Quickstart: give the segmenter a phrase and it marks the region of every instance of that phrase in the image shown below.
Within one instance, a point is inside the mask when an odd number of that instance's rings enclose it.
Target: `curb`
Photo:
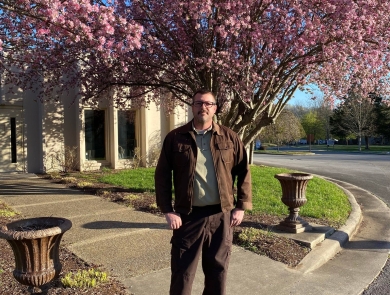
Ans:
[[[304,274],[310,272],[311,272],[320,267],[331,259],[342,250],[342,248],[357,231],[363,218],[361,209],[354,196],[352,193],[341,185],[335,182],[335,180],[330,178],[321,177],[333,183],[342,189],[347,195],[352,209],[345,225],[336,230],[336,232],[315,247],[298,265],[295,269]],[[340,183],[344,182],[338,181]],[[322,177],[317,175],[315,176]]]

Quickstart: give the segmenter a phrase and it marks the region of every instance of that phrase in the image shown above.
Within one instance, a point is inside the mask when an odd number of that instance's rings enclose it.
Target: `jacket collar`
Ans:
[[[193,129],[193,118],[191,121],[184,125],[183,125],[181,130],[183,133],[187,133],[187,132],[191,133],[192,132],[196,132]],[[220,135],[220,127],[218,123],[212,122],[212,132],[217,134]]]

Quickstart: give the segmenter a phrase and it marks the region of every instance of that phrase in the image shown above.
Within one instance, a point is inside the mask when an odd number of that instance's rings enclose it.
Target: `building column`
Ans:
[[[117,169],[121,168],[119,164],[118,139],[118,114],[117,110],[114,106],[110,106],[108,110],[109,110],[109,120],[108,124],[109,128],[109,134],[108,138],[109,140],[109,153],[110,159],[108,159],[111,164],[111,168],[116,169]]]
[[[139,122],[138,126],[139,136],[138,146],[140,150],[141,163],[141,166],[145,167],[146,165],[146,158],[148,146],[147,141],[148,127],[147,120],[146,111],[145,107],[141,107],[138,113],[139,113],[139,119],[135,122]]]
[[[44,173],[44,167],[43,163],[44,155],[43,147],[44,143],[43,130],[43,105],[37,97],[35,93],[31,91],[25,91],[23,94],[24,113],[25,131],[26,135],[27,157],[27,172],[32,173]]]

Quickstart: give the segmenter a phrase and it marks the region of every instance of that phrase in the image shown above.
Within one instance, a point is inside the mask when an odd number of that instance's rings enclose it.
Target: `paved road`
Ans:
[[[335,152],[317,151],[313,151],[314,155],[281,155],[259,154],[254,154],[254,163],[279,167],[284,167],[301,171],[320,175],[344,181],[356,185],[369,191],[385,202],[390,207],[390,154],[368,154]],[[381,273],[373,283],[364,291],[363,295],[369,295],[390,294],[390,260],[388,260]]]

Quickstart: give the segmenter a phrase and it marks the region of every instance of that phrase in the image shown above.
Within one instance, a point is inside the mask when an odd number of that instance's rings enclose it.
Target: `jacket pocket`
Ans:
[[[182,144],[178,144],[173,147],[173,157],[174,165],[178,166],[182,166],[189,165],[190,157],[190,150],[191,146],[190,145]]]
[[[223,141],[225,142],[221,142],[217,143],[217,149],[219,152],[221,156],[223,162],[227,164],[232,162],[234,158],[234,154],[233,143],[232,141]]]

